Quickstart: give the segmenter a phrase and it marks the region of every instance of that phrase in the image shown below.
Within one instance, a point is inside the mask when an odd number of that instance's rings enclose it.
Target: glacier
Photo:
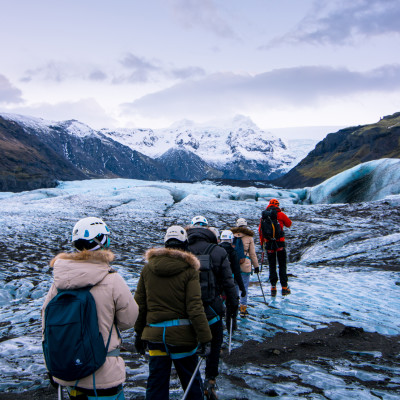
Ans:
[[[386,159],[369,162],[348,170],[313,188],[286,190],[278,188],[242,188],[205,182],[192,184],[119,179],[60,182],[56,188],[14,193],[0,193],[0,224],[4,238],[0,243],[0,306],[2,318],[0,325],[0,392],[16,394],[48,386],[41,348],[40,309],[52,279],[49,261],[59,252],[72,250],[69,242],[71,229],[78,219],[90,215],[102,217],[111,228],[111,248],[116,254],[114,265],[134,292],[143,263],[145,250],[152,246],[162,246],[163,232],[172,224],[187,225],[194,215],[204,214],[211,224],[221,230],[234,225],[237,217],[247,218],[250,228],[256,231],[261,213],[270,198],[278,198],[286,213],[293,221],[293,227],[287,231],[290,282],[292,296],[271,298],[268,294],[268,276],[265,265],[260,277],[267,299],[265,303],[256,275],[252,275],[249,291],[249,319],[238,321],[239,329],[233,336],[233,348],[238,349],[247,339],[262,342],[279,332],[309,332],[335,322],[386,335],[400,335],[400,296],[398,272],[400,268],[400,159]],[[310,362],[293,361],[274,368],[246,364],[236,368],[222,360],[218,382],[221,399],[244,398],[267,399],[266,390],[275,392],[282,399],[371,399],[380,398],[388,400],[398,398],[395,388],[400,384],[400,367],[375,367],[373,360],[379,353],[352,364],[316,361]],[[126,398],[143,398],[148,370],[145,358],[124,353],[127,364]],[[359,190],[357,201],[348,202],[342,192],[355,184]],[[366,383],[387,379],[387,389],[372,392]],[[171,381],[171,399],[183,397],[176,376]],[[133,329],[123,332],[124,343],[133,342]],[[286,383],[273,383],[273,376],[288,376]],[[356,374],[360,377],[359,383],[347,383],[346,378]],[[233,383],[243,376],[247,384],[245,388]],[[261,250],[256,236],[256,247],[261,262]],[[318,392],[311,390],[311,386],[318,387]]]

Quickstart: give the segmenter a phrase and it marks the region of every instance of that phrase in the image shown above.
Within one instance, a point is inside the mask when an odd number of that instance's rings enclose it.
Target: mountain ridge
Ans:
[[[11,114],[2,114],[3,120],[19,126],[21,130],[57,154],[53,162],[57,162],[61,158],[81,173],[71,178],[68,174],[59,173],[54,176],[59,180],[117,177],[150,180],[165,180],[172,179],[191,182],[207,179],[258,180],[266,180],[275,178],[283,174],[298,157],[301,146],[297,148],[296,154],[292,154],[283,141],[258,128],[249,118],[237,116],[230,127],[219,128],[196,125],[190,121],[181,121],[169,128],[158,130],[147,129],[95,130],[87,125],[76,120],[70,120],[58,122]],[[0,185],[0,190],[12,190],[9,184]],[[43,183],[45,187],[54,186],[56,181],[53,177],[52,183]],[[23,190],[25,186],[21,185],[14,190]],[[45,167],[42,172],[46,176]]]
[[[319,142],[311,152],[292,169],[283,176],[273,181],[274,184],[285,188],[297,188],[309,186],[314,186],[339,173],[365,162],[385,158],[400,158],[400,111],[382,118],[376,123],[345,128],[333,133],[328,134],[325,139]]]

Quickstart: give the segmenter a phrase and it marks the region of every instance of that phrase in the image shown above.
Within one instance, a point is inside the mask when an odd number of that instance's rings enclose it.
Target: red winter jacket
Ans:
[[[291,226],[292,222],[285,213],[282,212],[279,207],[273,206],[274,205],[271,205],[267,206],[267,209],[271,207],[275,207],[277,211],[277,219],[280,225],[282,230],[284,226],[288,228]],[[260,223],[258,229],[261,247],[264,242],[268,242],[268,240],[263,237],[261,229],[261,220],[260,218]],[[283,237],[278,239],[277,238],[277,242],[284,242],[285,238]]]

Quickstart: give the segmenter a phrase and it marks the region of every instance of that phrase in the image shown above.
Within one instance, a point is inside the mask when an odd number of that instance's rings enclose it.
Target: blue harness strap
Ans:
[[[149,324],[149,326],[154,327],[166,327],[179,326],[190,325],[191,323],[189,319],[181,319],[177,318],[179,319],[170,320],[157,323]]]
[[[165,334],[166,336],[166,328],[168,327],[179,326],[191,325],[191,321],[188,319],[181,319],[177,318],[179,319],[165,321],[157,323],[149,324],[150,327],[160,327],[164,328],[163,331],[163,343],[165,347],[166,351],[168,355],[171,359],[179,359],[190,356],[195,354],[198,348],[198,346],[196,346],[193,350],[189,352],[179,353],[171,353],[168,348],[166,341]]]
[[[219,315],[216,312],[211,306],[208,306],[212,311],[215,315],[216,316],[209,320],[208,319],[208,324],[211,325],[217,322],[221,319]]]
[[[218,315],[207,322],[209,323],[207,324],[211,325],[215,323],[220,320],[220,316]]]

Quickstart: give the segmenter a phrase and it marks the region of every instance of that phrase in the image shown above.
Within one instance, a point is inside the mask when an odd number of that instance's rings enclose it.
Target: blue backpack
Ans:
[[[245,261],[246,257],[242,240],[240,237],[234,237],[233,242],[233,246],[241,263],[243,263]]]
[[[44,356],[47,368],[50,374],[57,378],[68,381],[78,380],[92,374],[103,365],[106,359],[112,331],[111,327],[106,347],[99,329],[95,299],[90,292],[91,286],[74,290],[59,290],[58,294],[50,301],[46,307],[44,315],[45,325],[43,347]]]

